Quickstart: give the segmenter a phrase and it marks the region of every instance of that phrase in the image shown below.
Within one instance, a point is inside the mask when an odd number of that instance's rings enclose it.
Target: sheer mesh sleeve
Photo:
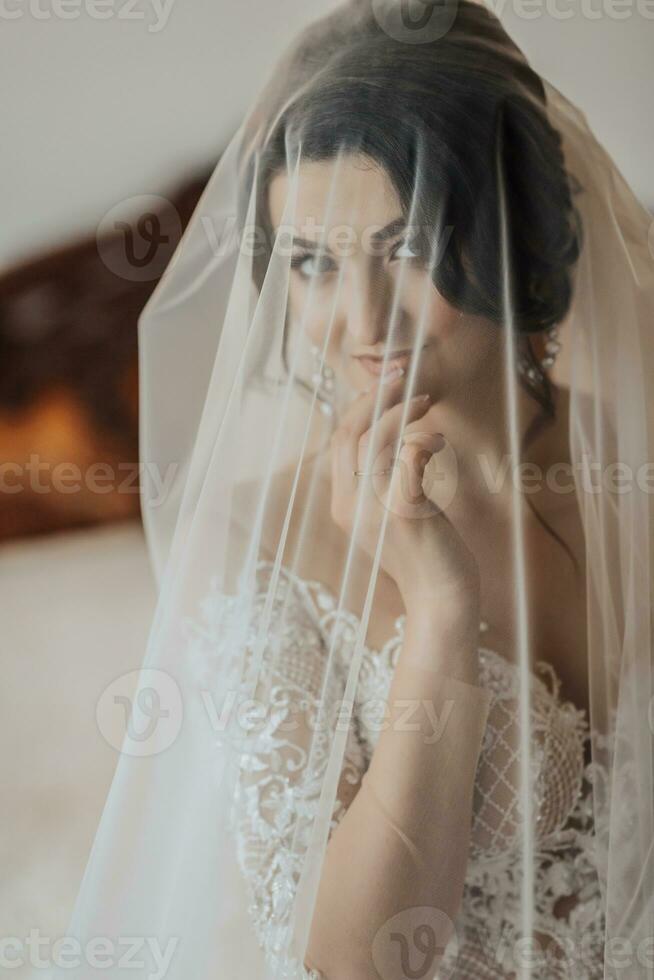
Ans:
[[[257,735],[252,752],[242,757],[233,821],[239,864],[245,878],[250,901],[249,912],[258,940],[271,964],[289,979],[320,980],[320,973],[299,963],[281,963],[278,959],[305,855],[313,815],[317,813],[322,774],[329,755],[331,733],[316,724],[328,654],[318,625],[299,583],[282,574],[273,605],[269,634],[280,644],[274,655],[274,665],[259,680],[254,698],[267,708],[258,718]],[[368,762],[355,729],[351,724],[329,833],[330,837],[357,792]],[[264,607],[264,592],[255,601],[246,657],[251,655],[258,620]],[[329,704],[343,695],[330,691]],[[259,571],[259,581],[270,572]],[[313,754],[310,772],[308,764],[311,750]]]

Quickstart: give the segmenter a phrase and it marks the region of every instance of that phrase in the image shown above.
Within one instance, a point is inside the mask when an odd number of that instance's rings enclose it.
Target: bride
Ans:
[[[445,677],[465,682],[469,690],[456,689],[456,713],[437,748],[424,738],[409,741],[394,722],[378,741],[352,743],[338,800],[347,811],[326,851],[306,963],[320,965],[326,976],[375,976],[369,953],[379,927],[408,905],[439,909],[445,934],[434,928],[433,951],[444,941],[461,904],[469,857],[473,785],[478,799],[473,840],[482,856],[506,840],[518,794],[517,771],[501,771],[506,751],[518,751],[505,726],[518,727],[517,703],[505,697],[517,649],[516,586],[511,577],[515,503],[511,475],[490,488],[487,473],[499,473],[511,448],[506,406],[505,351],[495,314],[501,305],[497,260],[500,243],[495,214],[497,190],[485,175],[493,160],[497,108],[501,98],[520,92],[512,77],[518,55],[512,47],[492,54],[496,75],[457,89],[455,76],[465,68],[465,49],[453,71],[435,69],[432,48],[420,44],[399,58],[397,44],[359,30],[338,49],[337,70],[351,82],[301,95],[270,123],[257,177],[261,224],[278,236],[289,198],[294,197],[287,318],[302,324],[319,358],[318,372],[348,387],[355,396],[340,414],[328,448],[276,475],[266,502],[261,543],[271,562],[283,550],[282,567],[296,594],[285,600],[285,628],[307,621],[301,586],[314,581],[324,604],[334,600],[347,576],[347,610],[364,608],[384,507],[390,512],[366,632],[366,667],[386,689],[392,680],[379,654],[393,638],[398,617],[404,624],[389,697],[390,713],[411,701],[441,703]],[[577,499],[541,478],[522,528],[531,655],[552,665],[560,680],[556,697],[543,702],[534,751],[558,740],[539,778],[549,835],[570,817],[582,770],[577,729],[560,723],[564,702],[588,713],[583,570],[583,532]],[[525,132],[515,136],[520,181],[507,212],[524,289],[516,298],[525,337],[533,331],[544,356],[543,332],[567,314],[578,237],[558,139],[535,106],[519,112]],[[265,817],[272,760],[279,748],[276,728],[259,747],[248,809],[239,815],[242,859],[255,897],[260,938],[270,943],[275,927],[264,900],[280,882],[267,865],[290,846]],[[541,378],[541,392],[518,387],[516,414],[524,431],[541,421],[528,460],[544,474],[569,462],[569,390]],[[485,918],[478,911],[468,919],[455,973],[458,977],[509,976],[494,956]],[[277,690],[292,691],[296,677],[319,676],[328,632],[321,623],[309,639],[282,652],[284,669],[275,667]],[[429,226],[425,203],[438,201],[453,223],[451,266],[434,265],[419,233]],[[558,924],[579,899],[542,882],[547,894],[538,940],[580,941],[568,924]],[[491,689],[498,699],[487,728],[495,736],[475,776],[487,705],[480,692]],[[462,8],[471,37],[492,39],[498,27],[488,18]],[[302,159],[290,175],[282,134],[301,133]],[[478,647],[480,615],[487,628],[484,639],[503,659],[481,667]],[[373,74],[387,113],[376,115],[369,88],[354,81]],[[382,465],[399,441],[393,490]],[[412,186],[413,235],[400,192]],[[424,467],[438,453],[438,479],[424,481]],[[369,452],[376,464],[375,480],[361,487]],[[239,496],[257,498],[261,482],[239,486]],[[300,747],[307,736],[301,725],[285,751]],[[346,247],[331,248],[341,227],[348,231]],[[541,298],[530,301],[529,284],[537,277]],[[402,134],[402,122],[409,109],[418,119]],[[589,892],[585,875],[586,903],[598,902],[599,889]],[[513,875],[504,867],[503,903]],[[442,508],[439,487],[452,499]],[[371,228],[383,245],[371,247]],[[498,914],[486,896],[488,918]],[[466,117],[466,135],[454,125]],[[485,295],[475,284],[491,284]]]
[[[146,721],[154,701],[165,722],[146,749],[129,731],[71,924],[75,937],[139,935],[176,945],[167,977],[358,980],[654,977],[654,835],[651,474],[654,274],[647,248],[648,218],[575,107],[535,72],[489,10],[470,0],[427,6],[417,19],[400,0],[348,0],[296,38],[222,158],[176,256],[140,320],[144,522],[161,592],[133,711]],[[174,462],[178,476],[163,502],[147,475]],[[156,686],[163,676],[181,695],[168,703]]]

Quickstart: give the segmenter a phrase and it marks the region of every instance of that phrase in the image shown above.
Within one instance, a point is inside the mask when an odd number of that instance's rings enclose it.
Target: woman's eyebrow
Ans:
[[[325,251],[329,251],[329,248],[321,244],[320,242],[312,241],[298,237],[294,237],[291,244],[313,250],[320,249]]]
[[[383,242],[403,231],[406,225],[406,220],[404,216],[399,217],[394,219],[383,228],[371,236],[374,242]]]
[[[394,219],[381,229],[370,236],[373,242],[378,243],[386,241],[401,232],[406,227],[406,220],[404,215]],[[313,241],[298,237],[293,237],[293,244],[311,250],[319,250],[329,252],[329,247],[316,241]]]

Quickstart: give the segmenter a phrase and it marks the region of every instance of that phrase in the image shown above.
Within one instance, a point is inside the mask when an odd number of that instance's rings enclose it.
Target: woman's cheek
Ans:
[[[306,320],[306,331],[312,343],[322,348],[325,342],[328,328],[328,323],[322,318],[313,317]],[[331,337],[329,346],[331,347]],[[327,354],[329,358],[329,348]]]

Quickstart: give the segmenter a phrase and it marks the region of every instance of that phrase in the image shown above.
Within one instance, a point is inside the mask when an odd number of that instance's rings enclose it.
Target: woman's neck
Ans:
[[[570,466],[569,427],[569,393],[566,389],[553,387],[555,414],[552,420],[548,419],[533,439],[524,447],[525,435],[532,424],[542,413],[542,407],[518,385],[516,396],[517,433],[512,431],[506,420],[505,401],[496,395],[485,403],[479,398],[475,404],[467,399],[436,402],[421,421],[426,431],[442,432],[452,452],[439,454],[438,465],[450,470],[448,477],[456,482],[456,494],[467,507],[481,506],[508,518],[514,505],[515,491],[523,484],[529,488],[533,500],[548,509],[563,505],[569,496],[563,499],[555,481],[548,479],[552,467]]]

